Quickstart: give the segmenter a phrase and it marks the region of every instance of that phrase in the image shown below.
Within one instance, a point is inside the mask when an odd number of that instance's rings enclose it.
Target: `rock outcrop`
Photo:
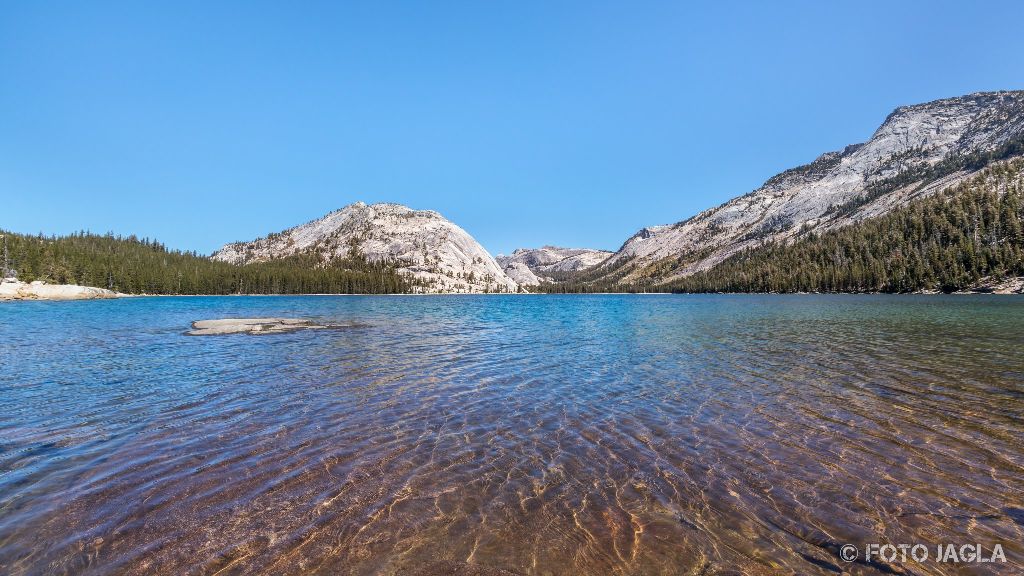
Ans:
[[[192,329],[185,334],[195,336],[243,334],[258,335],[283,334],[303,330],[311,330],[338,329],[358,327],[354,324],[324,323],[306,319],[284,318],[270,317],[272,318],[259,318],[241,319],[237,318],[208,320],[201,320],[192,322]]]
[[[77,285],[49,284],[39,281],[29,283],[5,280],[0,285],[0,300],[78,300],[118,298],[124,295],[106,289]]]
[[[617,252],[599,265],[608,272],[606,276],[626,284],[643,282],[656,285],[709,268],[736,252],[770,241],[784,240],[814,230],[829,230],[888,212],[911,201],[959,183],[982,167],[988,156],[1019,154],[1024,136],[1024,91],[978,93],[895,109],[885,120],[868,142],[821,155],[812,163],[777,174],[758,189],[676,224],[646,227],[628,239]]]
[[[414,210],[402,205],[386,203],[369,205],[357,202],[311,222],[252,241],[227,244],[212,255],[213,259],[238,264],[258,262],[299,254],[316,254],[326,262],[347,255],[354,250],[370,261],[392,261],[397,263],[399,272],[405,274],[415,282],[414,291],[435,293],[454,292],[516,292],[519,285],[506,275],[488,252],[466,232],[434,211]]]
[[[524,285],[537,285],[544,281],[552,281],[551,274],[576,272],[598,265],[614,253],[609,251],[590,249],[580,249],[546,246],[536,249],[517,249],[510,255],[500,255],[495,258],[506,274],[518,283]]]

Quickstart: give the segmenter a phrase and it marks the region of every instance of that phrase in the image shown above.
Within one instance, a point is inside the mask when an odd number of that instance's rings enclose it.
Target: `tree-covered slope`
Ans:
[[[918,200],[883,215],[821,234],[810,232],[792,242],[771,242],[736,254],[708,270],[678,280],[657,288],[686,292],[784,292],[807,291],[846,292],[905,292],[921,290],[955,291],[970,288],[982,279],[1024,275],[1024,158],[991,165],[971,179],[934,196]]]
[[[607,272],[607,279],[591,273],[592,282],[613,281],[638,289],[677,281],[688,285],[687,277],[714,267],[726,259],[768,241],[785,242],[812,230],[823,233],[877,216],[971,178],[980,168],[1024,153],[1024,91],[1003,91],[973,94],[898,108],[882,123],[867,142],[826,153],[810,164],[787,170],[767,180],[760,188],[675,224],[645,227],[628,239],[618,251],[593,269]]]
[[[387,262],[370,263],[360,256],[353,254],[326,262],[314,255],[297,255],[244,266],[211,260],[193,253],[169,250],[158,242],[128,237],[79,233],[61,237],[30,236],[0,231],[5,236],[11,266],[22,281],[43,280],[53,283],[93,286],[133,294],[236,294],[363,293],[400,293],[410,291],[410,283],[395,271],[395,264]]]

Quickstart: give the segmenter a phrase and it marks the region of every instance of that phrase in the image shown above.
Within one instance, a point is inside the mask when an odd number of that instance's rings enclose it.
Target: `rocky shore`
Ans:
[[[1024,293],[1024,277],[1010,277],[1004,279],[998,280],[991,278],[984,278],[967,290],[957,293],[978,293],[1001,294],[1020,294]]]
[[[6,280],[0,284],[0,301],[13,300],[78,300],[118,298],[125,295],[109,290],[93,287],[74,285],[61,285],[49,284],[39,281],[29,283]]]

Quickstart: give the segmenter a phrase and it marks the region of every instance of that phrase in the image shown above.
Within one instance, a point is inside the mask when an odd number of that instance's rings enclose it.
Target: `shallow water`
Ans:
[[[21,302],[0,304],[0,573],[450,573],[592,574],[837,573],[1011,573],[1024,571],[1024,298],[988,296],[593,296],[299,297],[149,298],[84,302]],[[366,326],[265,336],[184,336],[192,319],[263,316],[304,317]],[[930,562],[844,562],[837,556],[842,543],[928,543]],[[1007,564],[960,565],[934,562],[936,543],[1003,545]]]

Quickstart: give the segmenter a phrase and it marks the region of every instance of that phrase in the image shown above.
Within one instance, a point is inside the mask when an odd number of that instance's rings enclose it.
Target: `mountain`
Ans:
[[[402,205],[386,203],[369,205],[357,202],[311,222],[252,241],[227,244],[210,257],[215,260],[238,264],[258,263],[296,255],[307,255],[323,263],[355,254],[370,262],[388,262],[394,264],[398,273],[410,279],[416,292],[516,292],[519,286],[505,274],[489,253],[466,232],[434,211],[414,210]]]
[[[536,249],[517,249],[510,255],[497,255],[496,260],[508,276],[521,285],[530,286],[538,285],[543,281],[553,281],[552,275],[558,277],[598,265],[614,253],[609,251],[590,249],[580,249],[546,246]]]
[[[756,190],[676,224],[646,227],[629,238],[617,252],[594,268],[583,272],[580,277],[588,283],[662,287],[692,274],[708,270],[734,254],[771,242],[788,241],[810,233],[834,230],[887,213],[914,200],[945,190],[962,182],[993,162],[1024,154],[1024,91],[1006,91],[974,94],[895,109],[867,142],[823,154],[811,163],[777,174]]]
[[[326,265],[308,255],[297,255],[245,266],[212,260],[194,253],[169,249],[155,240],[82,232],[64,236],[23,235],[0,230],[11,275],[24,282],[42,281],[48,284],[92,286],[128,294],[189,294],[217,295],[221,294],[404,293],[412,289],[410,282],[396,271],[392,262],[368,262],[363,257],[347,255]],[[55,288],[33,289],[29,290],[52,298]]]
[[[733,255],[708,270],[680,278],[668,286],[675,292],[957,292],[962,291],[1015,293],[1024,292],[1024,156],[993,163],[965,181],[930,196],[914,200],[883,215],[874,216],[840,228],[806,234],[790,242],[772,242]]]

